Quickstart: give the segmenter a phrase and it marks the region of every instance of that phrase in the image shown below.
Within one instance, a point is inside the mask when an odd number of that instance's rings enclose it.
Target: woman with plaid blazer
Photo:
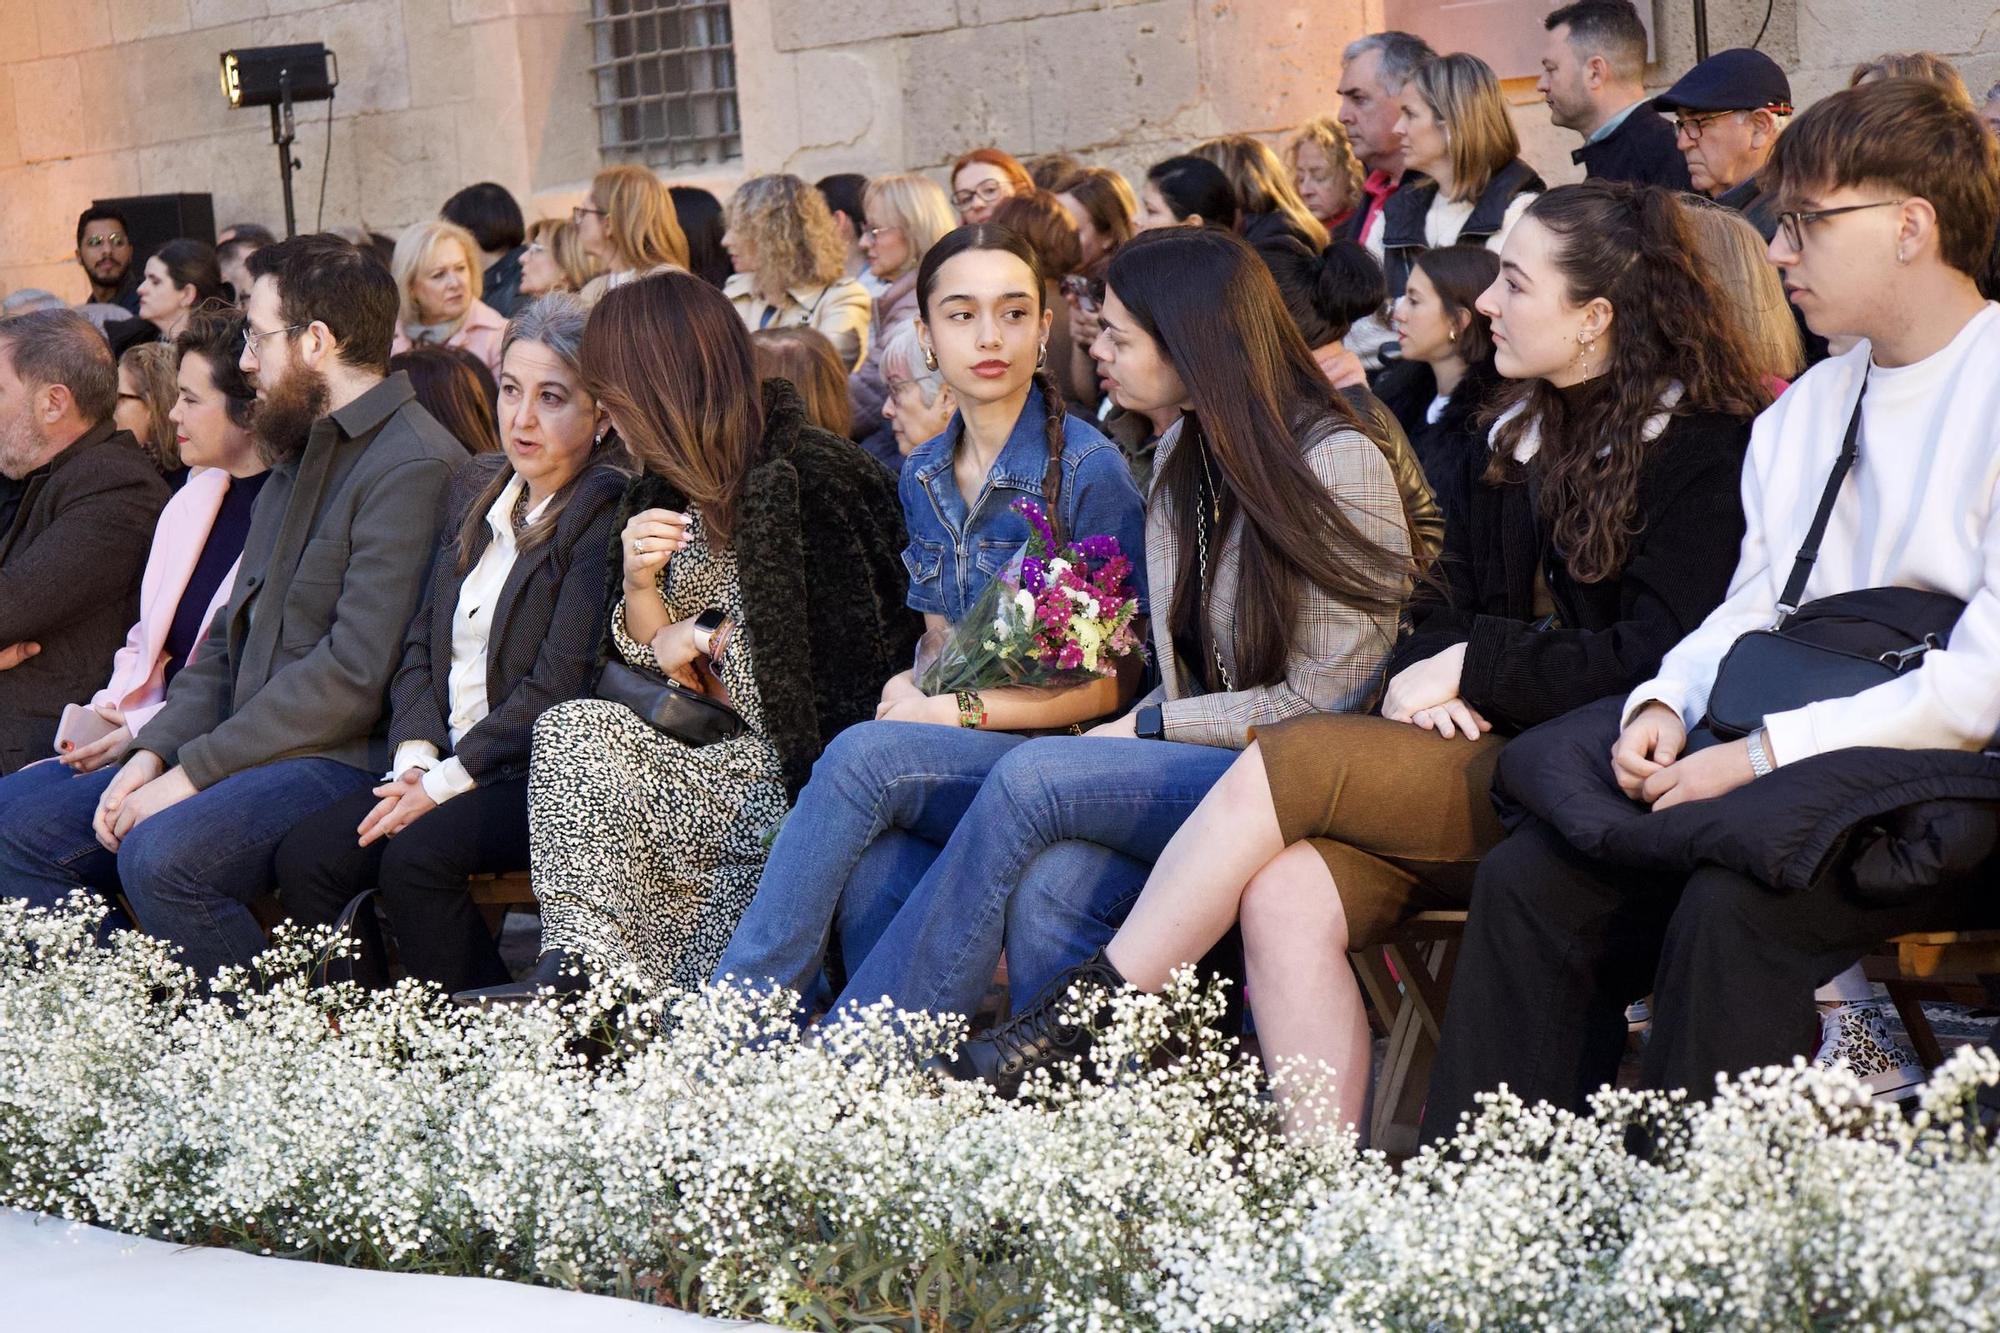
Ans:
[[[1266,268],[1240,239],[1216,230],[1172,229],[1141,236],[1121,249],[1110,270],[1103,330],[1092,349],[1115,402],[1132,412],[1181,411],[1158,448],[1147,507],[1146,551],[1159,686],[1132,710],[1082,736],[1041,737],[1013,748],[994,766],[941,851],[850,979],[835,1007],[890,997],[903,1009],[970,1013],[986,990],[1005,946],[1012,991],[1025,995],[1105,943],[1142,884],[1150,863],[1259,726],[1314,712],[1363,711],[1374,704],[1414,570],[1406,511],[1390,465],[1314,362]]]

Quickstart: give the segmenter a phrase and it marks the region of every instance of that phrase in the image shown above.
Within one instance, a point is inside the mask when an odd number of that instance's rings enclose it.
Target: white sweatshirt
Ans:
[[[1777,604],[1839,451],[1864,371],[1868,378],[1856,464],[1843,486],[1802,600],[1873,587],[1904,586],[1951,594],[1968,604],[1948,643],[1903,676],[1848,698],[1827,700],[1765,718],[1773,763],[1786,763],[1845,747],[1980,750],[1990,746],[2000,725],[2000,421],[2000,305],[1988,303],[1944,349],[1918,363],[1890,370],[1872,365],[1868,342],[1809,370],[1755,422],[1741,488],[1748,527],[1728,595],[1700,626],[1665,656],[1658,676],[1629,695],[1625,717],[1652,700],[1673,706],[1691,728],[1702,718],[1720,661],[1741,634],[1773,625]]]

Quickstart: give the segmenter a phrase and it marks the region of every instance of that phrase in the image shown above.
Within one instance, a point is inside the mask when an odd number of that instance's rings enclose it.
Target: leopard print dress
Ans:
[[[659,588],[671,619],[683,619],[715,606],[726,611],[736,626],[719,672],[747,729],[737,738],[694,749],[656,730],[623,704],[591,699],[573,700],[548,709],[535,726],[529,788],[531,858],[534,888],[541,907],[544,949],[561,949],[610,966],[630,966],[653,984],[695,987],[706,981],[754,893],[766,858],[764,836],[787,809],[780,757],[768,736],[752,667],[757,644],[745,623],[733,549],[712,550],[696,513],[689,527],[689,544],[661,570]],[[622,602],[611,612],[615,644],[627,664],[658,670],[651,648],[629,637]]]

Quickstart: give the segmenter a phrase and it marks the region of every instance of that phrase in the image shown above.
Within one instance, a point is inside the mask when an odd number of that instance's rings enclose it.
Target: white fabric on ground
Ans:
[[[385,1273],[257,1256],[226,1250],[172,1245],[15,1210],[0,1209],[0,1290],[5,1292],[7,1327],[85,1333],[209,1333],[221,1328],[282,1329],[314,1324],[328,1311],[338,1311],[337,1324],[382,1333],[624,1333],[693,1333],[768,1327],[713,1320],[612,1298],[573,1293],[496,1280]]]

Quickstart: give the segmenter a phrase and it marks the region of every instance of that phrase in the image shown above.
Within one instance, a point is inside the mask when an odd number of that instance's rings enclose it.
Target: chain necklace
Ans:
[[[1205,439],[1197,432],[1194,442],[1202,467],[1204,494],[1197,498],[1197,548],[1204,636],[1207,640],[1215,674],[1223,692],[1233,692],[1230,674],[1220,653],[1211,613],[1213,586],[1210,573],[1209,536],[1211,525],[1219,532],[1221,526],[1220,491],[1212,472]]]

